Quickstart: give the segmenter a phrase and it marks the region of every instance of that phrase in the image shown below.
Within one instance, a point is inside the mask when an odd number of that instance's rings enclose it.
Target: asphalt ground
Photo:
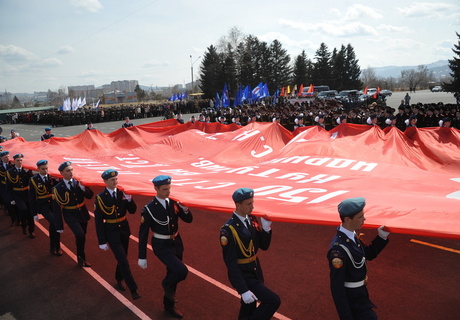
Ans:
[[[140,219],[140,211],[128,217],[133,235],[130,242],[129,260],[134,277],[139,287],[140,300],[132,300],[128,292],[119,292],[113,288],[116,261],[111,252],[99,250],[93,218],[89,222],[86,246],[86,255],[93,268],[78,268],[75,257],[75,240],[67,225],[61,239],[64,256],[56,257],[48,253],[47,221],[42,219],[37,223],[36,238],[32,239],[22,235],[20,227],[10,226],[10,219],[0,210],[0,319],[173,319],[162,310],[162,294],[161,281],[165,273],[165,268],[149,249],[148,256],[148,268],[144,270],[137,266],[137,236]],[[371,299],[378,307],[377,312],[380,319],[410,320],[457,319],[460,312],[460,273],[460,240],[432,238],[391,233],[389,244],[378,258],[368,263],[369,287]],[[271,249],[259,253],[267,286],[280,295],[282,302],[275,319],[321,320],[338,319],[329,289],[328,266],[326,255],[330,242],[336,231],[335,227],[274,222]],[[219,242],[219,229],[230,215],[193,209],[194,221],[190,224],[182,223],[180,229],[185,246],[184,261],[189,268],[188,278],[178,286],[177,306],[185,315],[184,319],[202,320],[213,319],[237,319],[239,298],[229,284]],[[43,126],[20,125],[15,127],[27,141],[38,140],[43,131]],[[53,128],[56,136],[71,136],[84,131],[84,126]],[[122,122],[96,124],[96,128],[107,133],[120,128]],[[149,202],[151,198],[134,196],[139,208]],[[371,240],[376,234],[376,230],[363,229],[366,239]],[[155,118],[133,120],[135,124],[150,122]],[[93,200],[87,200],[87,207],[93,209]],[[94,187],[96,194],[101,190]],[[184,115],[186,122],[190,116]]]

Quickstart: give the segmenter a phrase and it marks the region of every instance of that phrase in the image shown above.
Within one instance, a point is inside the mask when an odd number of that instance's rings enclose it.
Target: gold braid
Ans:
[[[250,240],[248,248],[245,247],[238,234],[234,227],[231,225],[229,225],[229,227],[232,233],[236,243],[237,243],[243,255],[247,258],[251,257],[254,250],[253,240],[252,239]]]
[[[56,188],[53,189],[54,199],[61,207],[67,205],[69,203],[70,199],[69,193],[66,190],[65,195],[64,201],[61,197],[60,197],[58,192]]]
[[[10,181],[14,184],[18,183],[20,178],[20,177],[21,176],[17,175],[15,180],[13,177],[12,178],[9,172],[7,170],[7,176]]]
[[[41,188],[37,185],[34,179],[31,179],[31,181],[36,191],[36,193],[38,196],[42,196],[46,194],[48,194],[48,192],[46,188],[46,185],[42,185],[44,186]]]
[[[104,204],[101,197],[99,196],[96,197],[96,198],[100,208],[102,212],[106,214],[107,215],[111,215],[115,212],[116,208],[116,206],[114,205],[109,207]]]

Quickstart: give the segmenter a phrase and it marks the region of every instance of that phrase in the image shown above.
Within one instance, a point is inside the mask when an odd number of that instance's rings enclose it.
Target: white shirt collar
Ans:
[[[167,201],[170,202],[169,198],[163,199],[161,199],[157,197],[155,197],[163,206],[166,210],[166,204],[165,200],[169,200]]]
[[[345,228],[341,225],[340,224],[339,231],[343,232],[346,236],[354,242],[355,242],[355,238],[356,234],[354,231],[351,231]]]

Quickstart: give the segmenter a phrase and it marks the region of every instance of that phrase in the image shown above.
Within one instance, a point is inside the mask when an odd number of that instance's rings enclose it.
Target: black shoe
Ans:
[[[25,228],[22,229],[22,234],[25,235],[27,235],[27,232]]]
[[[78,257],[78,265],[81,267],[91,267],[91,264],[90,264],[82,258],[80,257]]]
[[[58,249],[59,250],[50,250],[50,253],[53,255],[58,256],[62,256],[63,254],[63,252],[62,251]]]
[[[126,289],[122,282],[121,281],[117,281],[117,284],[115,285],[116,289],[118,289],[120,291],[125,291]]]
[[[183,318],[184,315],[176,308],[174,306],[170,308],[165,308],[166,313],[167,312],[171,315],[176,318],[180,318],[179,319]]]
[[[35,237],[34,233],[32,231],[29,235],[30,240],[31,239],[34,239]]]
[[[136,292],[138,291],[135,291],[131,293],[133,299],[136,300],[142,297]]]

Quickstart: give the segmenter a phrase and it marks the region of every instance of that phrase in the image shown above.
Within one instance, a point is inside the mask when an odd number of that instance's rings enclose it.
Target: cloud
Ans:
[[[281,25],[283,25],[305,32],[316,32],[324,35],[325,34],[337,37],[353,36],[370,35],[374,36],[378,34],[378,33],[375,27],[358,22],[353,22],[345,23],[339,20],[325,23],[311,24],[307,24],[299,22],[292,21],[285,19],[280,19],[279,21]]]
[[[374,20],[382,19],[383,17],[384,16],[372,8],[364,5],[359,4],[355,4],[347,8],[346,12],[343,14],[342,19],[346,21],[358,21],[366,18],[370,18]]]
[[[83,11],[87,12],[96,13],[100,11],[103,7],[101,3],[97,0],[72,0],[72,5]]]
[[[396,32],[400,33],[401,32],[407,33],[411,32],[409,28],[404,26],[398,26],[382,24],[377,26],[377,29],[380,30],[388,32]]]
[[[68,54],[74,52],[74,51],[73,47],[69,46],[62,46],[58,49],[57,54]]]
[[[102,71],[98,70],[91,69],[91,70],[82,71],[80,75],[83,77],[89,77],[102,75],[103,73]]]
[[[458,7],[454,5],[445,3],[439,3],[417,2],[407,7],[397,7],[396,9],[401,13],[403,17],[414,18],[422,18],[427,19],[440,18],[444,19],[453,13],[458,13]]]
[[[169,66],[172,64],[168,61],[164,61],[162,62],[158,60],[151,60],[147,62],[142,66],[146,68],[157,67],[165,66]]]
[[[36,55],[33,53],[23,48],[15,46],[16,45],[4,45],[0,44],[0,57],[2,57],[7,61],[10,63],[22,63],[28,61],[30,61],[36,59]]]
[[[62,65],[62,63],[59,59],[55,58],[48,58],[41,61],[33,63],[32,66],[32,67],[39,68],[53,68]]]

